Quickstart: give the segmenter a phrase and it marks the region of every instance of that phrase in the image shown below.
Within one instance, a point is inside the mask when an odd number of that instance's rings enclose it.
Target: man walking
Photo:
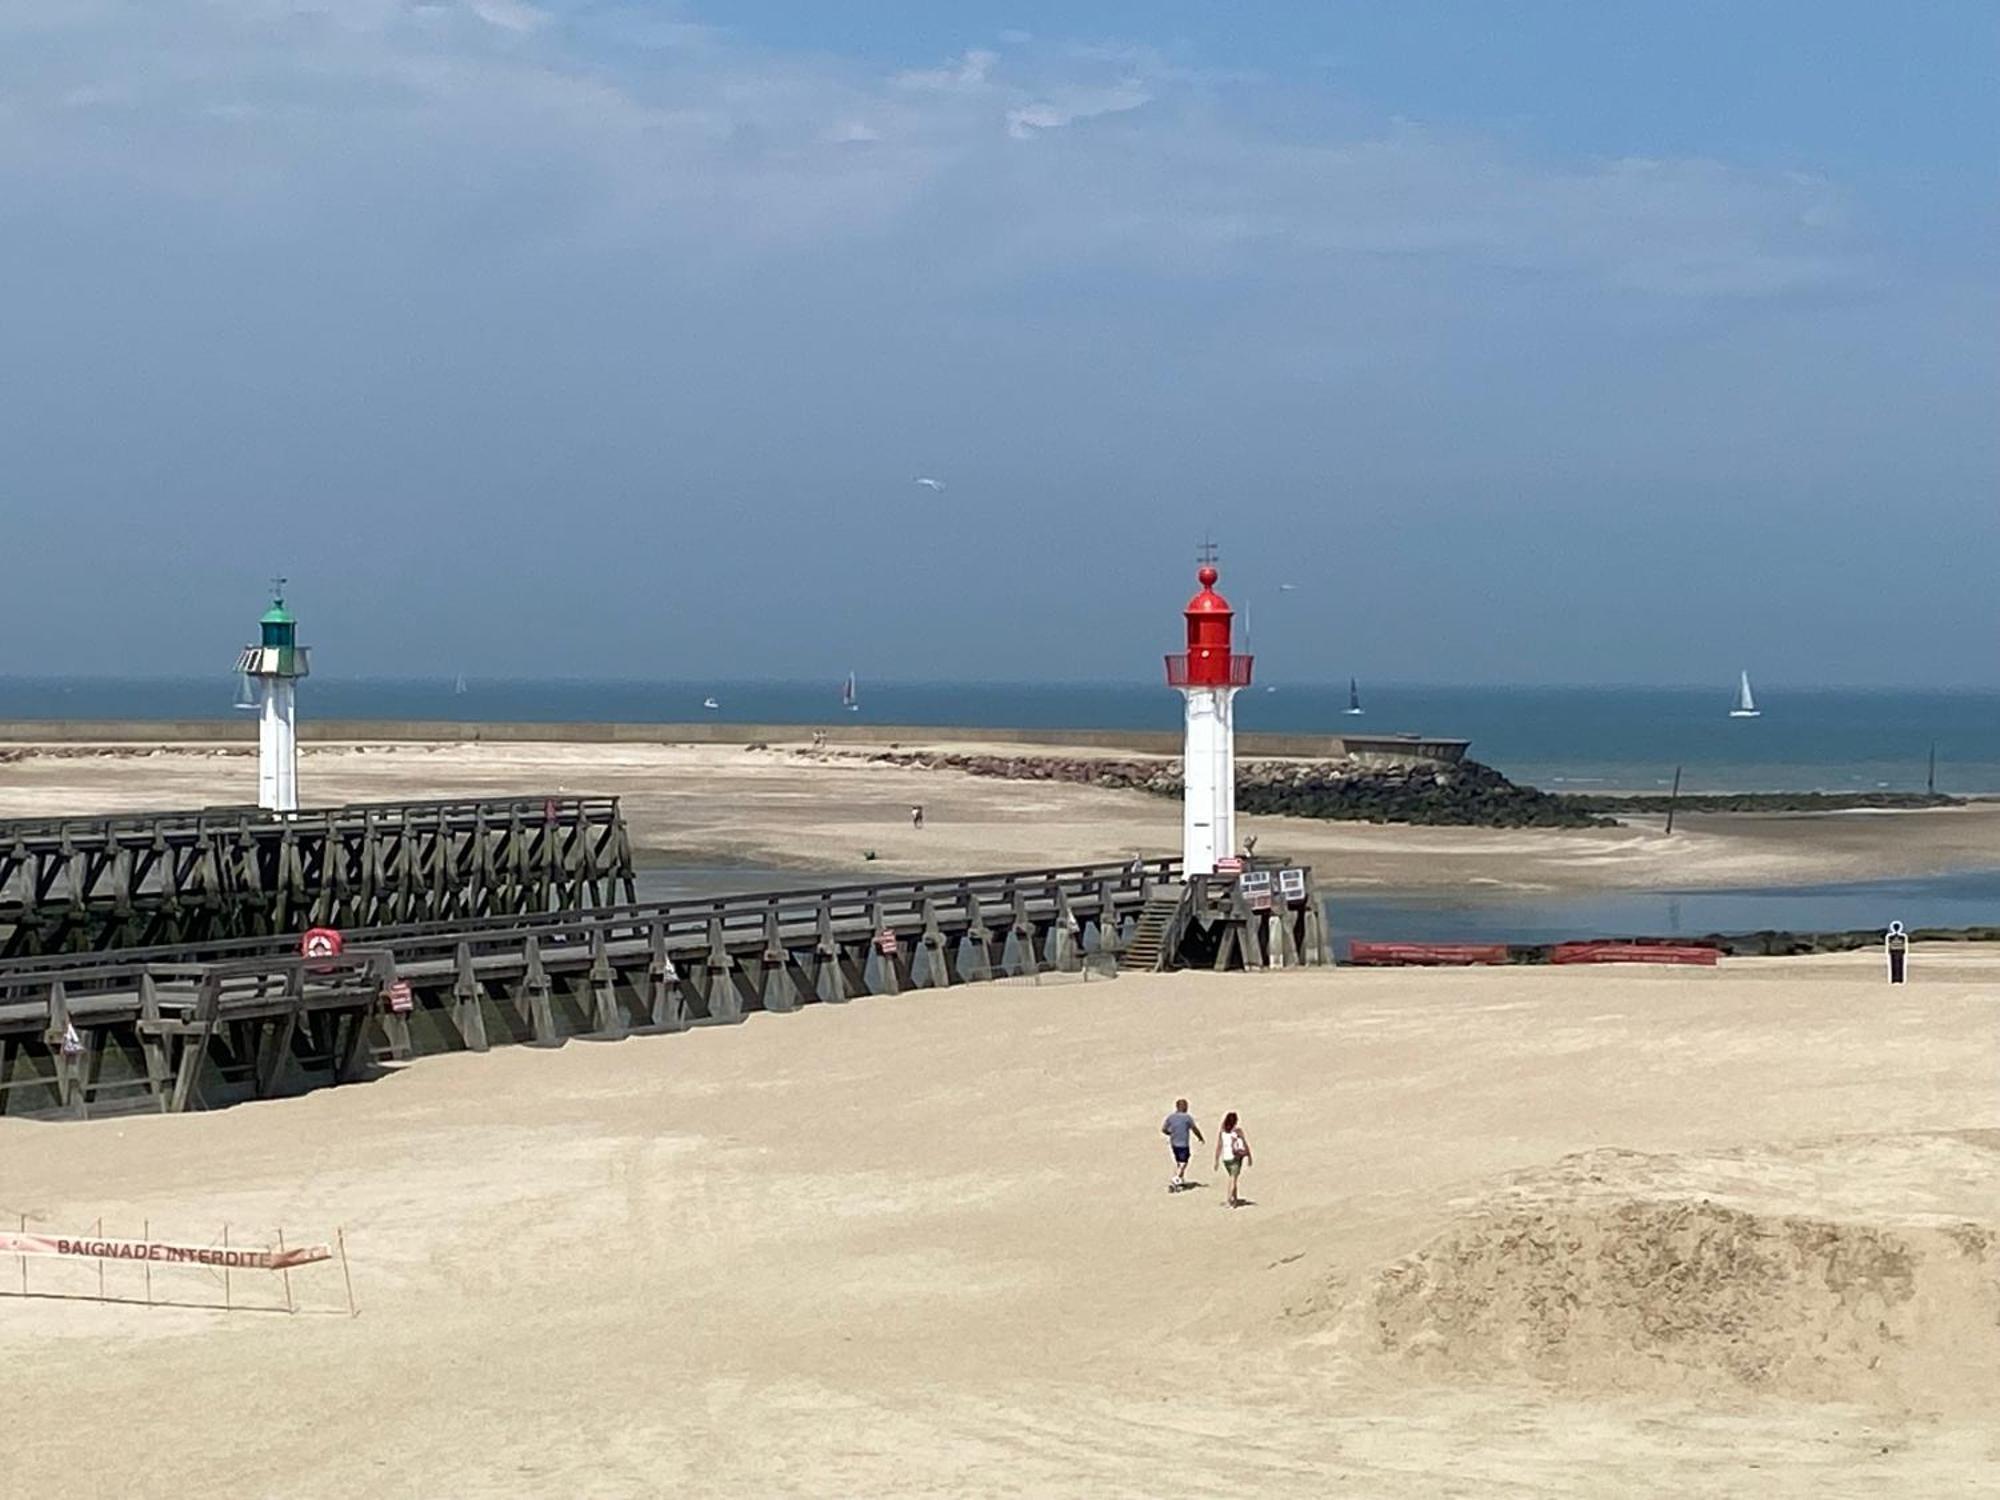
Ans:
[[[1175,1101],[1174,1110],[1165,1118],[1161,1130],[1168,1139],[1176,1165],[1175,1172],[1167,1188],[1171,1192],[1178,1192],[1188,1187],[1185,1176],[1190,1156],[1190,1138],[1206,1141],[1190,1113],[1188,1099],[1180,1098]]]

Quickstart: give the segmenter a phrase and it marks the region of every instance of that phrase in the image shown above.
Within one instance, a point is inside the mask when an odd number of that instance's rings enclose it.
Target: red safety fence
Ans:
[[[1549,961],[1554,964],[1640,963],[1678,965],[1714,966],[1719,958],[1718,949],[1704,946],[1607,942],[1572,942],[1555,945],[1549,952]]]
[[[1505,964],[1510,960],[1506,944],[1476,944],[1377,942],[1356,940],[1350,944],[1349,963],[1362,966],[1425,966]]]

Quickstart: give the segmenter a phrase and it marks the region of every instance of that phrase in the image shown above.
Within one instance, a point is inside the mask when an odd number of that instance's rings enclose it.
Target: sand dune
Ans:
[[[1723,1400],[1737,1392],[1980,1414],[2000,1407],[2000,1131],[1846,1138],[1805,1148],[1768,1148],[1709,1157],[1591,1151],[1517,1179],[1414,1254],[1382,1271],[1361,1323],[1381,1351],[1437,1379],[1463,1381],[1518,1373],[1576,1393],[1660,1392]],[[1802,1168],[1812,1173],[1813,1191],[1786,1180]],[[1871,1184],[1865,1205],[1851,1190]]]
[[[364,1313],[353,1321],[0,1300],[9,1484],[27,1495],[907,1495],[1974,1494],[1997,1469],[1986,1280],[1950,1255],[2000,1226],[1992,1198],[2000,1040],[1991,954],[1931,961],[1920,984],[1889,992],[1866,957],[1730,961],[1713,971],[1304,972],[1000,984],[859,1001],[677,1036],[429,1059],[365,1085],[206,1115],[68,1124],[0,1121],[0,1212],[46,1226],[347,1229]],[[1246,1210],[1225,1211],[1205,1157],[1193,1192],[1169,1196],[1158,1118],[1181,1091],[1205,1125],[1239,1107],[1258,1149]]]

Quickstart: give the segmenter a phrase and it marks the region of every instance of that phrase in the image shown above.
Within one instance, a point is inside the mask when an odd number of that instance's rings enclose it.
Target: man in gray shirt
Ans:
[[[1188,1101],[1182,1098],[1175,1101],[1174,1110],[1165,1119],[1161,1128],[1162,1132],[1169,1140],[1176,1166],[1174,1176],[1170,1181],[1168,1190],[1175,1193],[1189,1186],[1185,1179],[1190,1153],[1190,1137],[1206,1142],[1190,1113]]]

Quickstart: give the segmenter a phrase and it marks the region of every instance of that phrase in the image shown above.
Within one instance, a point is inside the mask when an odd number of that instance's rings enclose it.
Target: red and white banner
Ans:
[[[124,1260],[199,1266],[215,1269],[280,1271],[333,1258],[333,1248],[327,1244],[306,1245],[279,1250],[249,1247],[194,1246],[162,1242],[109,1239],[98,1236],[71,1236],[32,1234],[0,1231],[0,1254],[37,1255],[86,1260]]]

